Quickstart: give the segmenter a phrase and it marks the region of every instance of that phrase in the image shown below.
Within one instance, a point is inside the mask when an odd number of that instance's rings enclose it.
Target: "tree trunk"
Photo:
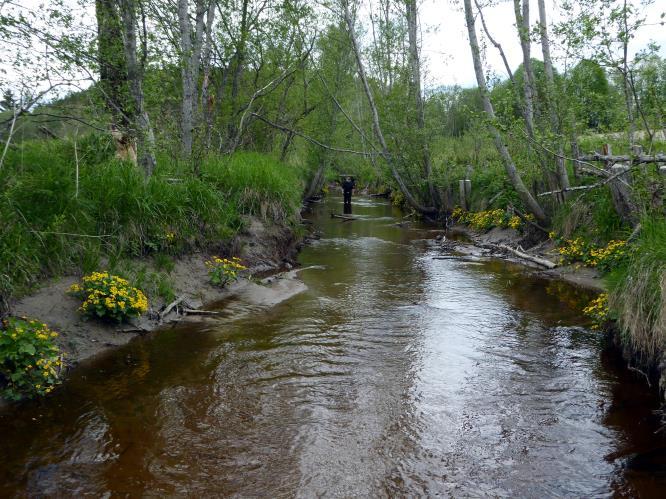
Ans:
[[[204,15],[207,10],[203,0],[196,0],[195,33],[192,37],[188,8],[188,0],[178,0],[178,11],[181,42],[181,69],[183,93],[181,115],[181,153],[184,159],[190,159],[192,151],[194,120],[195,113],[197,106],[196,93],[204,27]]]
[[[431,207],[427,207],[418,202],[405,183],[397,169],[394,159],[389,150],[380,125],[378,111],[368,82],[354,30],[354,25],[349,8],[349,4],[347,0],[343,0],[343,12],[344,20],[347,26],[349,36],[357,66],[358,73],[370,108],[374,133],[380,145],[382,156],[388,164],[394,178],[405,198],[410,205],[422,213],[435,213],[437,208]]]
[[[98,87],[101,91],[108,111],[111,115],[110,131],[116,145],[116,157],[136,163],[136,145],[131,132],[131,107],[127,101],[127,67],[123,47],[123,33],[119,14],[114,0],[96,0],[95,7],[97,26],[97,34],[99,73],[99,83]]]
[[[545,6],[545,0],[538,0],[539,16],[540,34],[546,79],[546,103],[548,110],[551,129],[552,133],[557,137],[557,152],[558,156],[556,160],[559,183],[562,190],[567,190],[570,186],[568,174],[564,158],[564,151],[560,134],[560,129],[556,103],[556,90],[552,60],[550,50],[550,45],[547,28],[547,18]]]
[[[143,70],[137,58],[136,31],[136,5],[134,0],[120,0],[124,35],[124,49],[127,66],[127,76],[130,92],[133,102],[134,127],[137,141],[138,157],[139,164],[144,170],[146,177],[152,175],[156,162],[154,154],[155,146],[155,139],[148,115],[144,106],[144,95],[142,86]]]
[[[513,186],[529,211],[541,222],[547,223],[548,219],[542,208],[523,183],[522,179],[501,136],[499,131],[492,123],[495,119],[495,113],[489,95],[481,60],[480,50],[476,33],[475,23],[471,0],[464,0],[464,7],[467,27],[469,36],[469,40],[475,72],[480,94],[483,102],[484,111],[490,120],[488,126],[493,137],[496,148],[502,159],[507,174]]]
[[[204,129],[203,136],[203,140],[201,144],[201,152],[204,153],[210,148],[210,124],[212,120],[212,113],[214,105],[214,98],[209,93],[211,73],[211,62],[213,43],[213,36],[212,32],[216,7],[216,2],[211,0],[206,19],[206,41],[203,50],[203,75],[201,93],[200,106],[201,112],[197,114],[197,120],[203,124]],[[199,174],[198,161],[195,167],[195,174]]]
[[[635,133],[636,129],[633,105],[630,89],[628,61],[628,49],[629,37],[627,1],[625,0],[623,7],[623,23],[624,27],[623,46],[623,63],[621,72],[623,80],[623,89],[627,111],[627,116],[629,124],[628,134],[629,148],[632,149],[635,142]]]
[[[432,181],[432,173],[431,160],[427,138],[424,136],[425,132],[425,113],[421,85],[421,72],[418,48],[417,31],[418,13],[417,11],[416,0],[406,0],[406,15],[407,19],[409,44],[411,77],[410,84],[416,107],[416,120],[419,133],[419,141],[417,146],[422,149],[423,172],[427,185],[430,197],[430,202],[437,206],[440,204],[437,191],[436,191]]]
[[[534,144],[537,140],[534,119],[535,110],[534,105],[534,98],[536,86],[536,81],[532,65],[531,58],[530,21],[529,0],[522,0],[522,8],[521,5],[521,0],[514,0],[514,11],[516,22],[523,58],[523,83],[524,105],[524,116],[527,133],[531,143],[527,145],[530,151],[534,150]],[[556,190],[559,184],[552,174],[543,155],[538,153],[538,160],[543,173],[544,179],[551,190]]]

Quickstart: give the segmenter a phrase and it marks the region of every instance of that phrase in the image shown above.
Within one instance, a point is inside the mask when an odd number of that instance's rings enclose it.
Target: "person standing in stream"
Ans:
[[[355,186],[355,180],[350,176],[346,176],[342,184],[344,205],[345,209],[350,208],[351,204],[352,193]]]

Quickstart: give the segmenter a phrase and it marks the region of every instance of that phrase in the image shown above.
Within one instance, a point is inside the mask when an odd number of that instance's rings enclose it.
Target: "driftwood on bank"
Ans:
[[[557,268],[557,264],[549,260],[532,255],[518,249],[511,248],[510,246],[502,244],[497,245],[492,245],[500,249],[511,253],[517,256],[522,259],[527,260],[549,269]]]
[[[164,310],[158,314],[159,320],[161,321],[176,307],[184,300],[184,296],[181,296],[166,306]]]
[[[181,311],[185,314],[190,315],[200,315],[209,316],[222,315],[222,312],[218,311],[213,311],[194,309],[185,308]]]

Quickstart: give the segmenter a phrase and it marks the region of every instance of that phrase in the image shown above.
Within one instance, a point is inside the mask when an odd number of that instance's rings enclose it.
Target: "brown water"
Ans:
[[[666,488],[666,440],[656,431],[656,395],[605,351],[599,334],[586,329],[579,308],[590,297],[565,285],[526,277],[519,268],[496,261],[435,260],[441,253],[427,227],[401,228],[393,225],[399,214],[386,202],[359,198],[353,209],[361,219],[346,223],[329,217],[329,211],[342,211],[341,198],[332,198],[317,206],[311,218],[323,232],[322,239],[303,250],[300,259],[304,266],[318,265],[301,273],[310,290],[266,311],[227,302],[228,318],[211,324],[179,327],[133,343],[74,371],[69,382],[48,399],[0,414],[0,496],[140,496],[396,496],[627,496],[658,497]]]

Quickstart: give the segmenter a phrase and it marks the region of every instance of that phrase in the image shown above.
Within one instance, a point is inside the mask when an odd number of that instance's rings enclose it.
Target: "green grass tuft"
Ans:
[[[657,356],[666,349],[666,221],[662,218],[645,218],[641,224],[641,230],[636,242],[636,249],[627,265],[614,271],[609,277],[610,289],[610,308],[617,313],[619,323],[625,342],[641,355],[647,364],[653,364],[658,361]]]

